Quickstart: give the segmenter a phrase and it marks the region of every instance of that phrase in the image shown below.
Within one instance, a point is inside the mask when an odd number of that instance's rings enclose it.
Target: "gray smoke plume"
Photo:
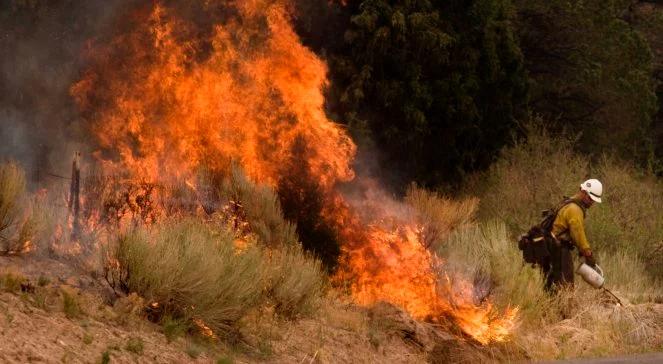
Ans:
[[[86,149],[83,126],[77,122],[76,109],[69,94],[69,88],[80,76],[80,72],[84,67],[82,53],[90,42],[112,31],[112,21],[121,5],[128,4],[127,0],[68,0],[34,1],[7,0],[0,2],[0,160],[7,159],[18,160],[26,170],[31,181],[37,183],[49,177],[49,173],[66,175],[74,150]]]

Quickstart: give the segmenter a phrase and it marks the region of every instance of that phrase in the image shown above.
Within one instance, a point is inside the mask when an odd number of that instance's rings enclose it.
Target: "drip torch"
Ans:
[[[584,281],[591,285],[593,287],[597,289],[601,289],[616,299],[618,303],[618,305],[623,306],[621,300],[613,293],[609,289],[604,286],[605,280],[603,272],[601,268],[597,265],[593,268],[585,263],[581,263],[576,270],[576,273],[582,277]]]

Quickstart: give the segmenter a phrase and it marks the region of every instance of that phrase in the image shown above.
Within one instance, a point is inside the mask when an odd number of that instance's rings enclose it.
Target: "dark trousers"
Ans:
[[[574,271],[572,253],[573,245],[563,242],[560,245],[556,244],[549,244],[548,248],[550,253],[549,261],[545,264],[542,265],[543,272],[546,278],[545,288],[549,291],[554,291],[558,288],[568,286],[573,286],[574,282]]]

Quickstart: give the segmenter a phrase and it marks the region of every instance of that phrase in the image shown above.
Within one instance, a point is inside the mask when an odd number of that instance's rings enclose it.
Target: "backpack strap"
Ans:
[[[578,205],[581,209],[583,213],[583,217],[585,217],[586,209],[582,203],[582,202],[576,199],[564,196],[561,202],[554,207],[547,210],[543,211],[543,218],[540,223],[539,226],[546,231],[551,232],[552,230],[552,226],[557,216],[562,208],[572,203]]]

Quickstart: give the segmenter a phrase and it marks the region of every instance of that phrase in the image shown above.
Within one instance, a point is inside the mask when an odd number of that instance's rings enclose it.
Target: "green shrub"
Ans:
[[[130,337],[127,342],[125,346],[126,350],[133,353],[137,355],[142,355],[144,350],[144,344],[142,339],[138,337]]]
[[[190,329],[191,323],[185,320],[172,318],[170,315],[165,315],[161,320],[160,324],[162,325],[164,334],[169,342],[171,342],[184,335]]]
[[[596,174],[604,185],[605,202],[590,211],[591,215],[587,222],[587,230],[589,237],[598,250],[608,255],[614,255],[622,252],[636,258],[645,264],[646,271],[653,277],[663,278],[663,257],[651,255],[663,240],[663,191],[663,183],[651,176],[641,175],[634,169],[609,158],[604,158],[598,163]]]
[[[604,184],[604,202],[593,206],[587,213],[586,228],[588,238],[605,272],[608,283],[636,296],[648,295],[651,289],[641,290],[647,287],[662,288],[659,281],[663,270],[663,258],[647,259],[663,237],[663,210],[659,208],[663,203],[663,185],[653,177],[642,175],[617,160],[606,158],[594,163],[590,169],[589,158],[573,153],[573,140],[565,137],[552,137],[541,127],[535,124],[529,126],[527,139],[503,151],[501,157],[487,173],[475,176],[467,191],[478,193],[481,199],[479,213],[481,220],[498,219],[506,222],[509,234],[515,246],[515,237],[540,220],[540,212],[558,203],[564,194],[568,196],[578,191],[580,183],[589,176],[599,178]]]
[[[589,176],[588,160],[577,155],[573,151],[574,139],[567,137],[553,137],[539,124],[528,124],[527,140],[516,142],[514,146],[503,150],[500,157],[487,172],[473,176],[466,189],[468,194],[480,197],[479,218],[484,221],[495,218],[505,221],[510,232],[523,232],[528,230],[531,225],[540,220],[541,212],[560,202],[563,196],[569,196],[577,191],[581,182]]]
[[[82,340],[85,345],[89,345],[93,343],[94,339],[93,335],[92,335],[89,333],[85,333],[83,336]]]
[[[185,351],[189,357],[193,359],[197,359],[203,352],[204,348],[199,345],[193,342],[190,342]]]
[[[235,167],[229,178],[225,179],[218,188],[218,192],[222,205],[230,202],[241,205],[251,232],[255,234],[261,244],[271,247],[277,247],[295,245],[299,245],[298,239],[294,225],[284,219],[280,204],[277,195],[269,186],[256,184],[250,181],[247,177],[239,168]]]
[[[277,312],[288,317],[294,317],[300,314],[309,314],[317,308],[325,285],[324,271],[319,260],[305,253],[299,246],[289,246],[273,252],[268,265],[270,278],[269,287],[269,293],[276,305]]]
[[[109,350],[105,350],[102,354],[101,358],[100,359],[100,363],[103,364],[109,364],[110,362],[110,352]]]
[[[248,310],[256,305],[263,288],[260,283],[263,279],[262,256],[260,250],[249,244],[242,252],[234,248],[232,233],[224,229],[214,230],[202,223],[191,220],[185,220],[181,222],[168,222],[154,226],[150,229],[137,228],[119,237],[113,254],[120,268],[119,275],[125,290],[129,292],[136,292],[145,298],[147,302],[157,302],[163,313],[170,314],[175,318],[199,319],[216,332],[227,330]]]
[[[27,280],[24,276],[10,272],[0,275],[0,282],[4,290],[8,292],[15,293],[19,292],[21,289],[21,284]]]
[[[71,319],[79,317],[82,313],[82,309],[79,300],[74,293],[67,292],[66,290],[62,290],[62,297],[63,311],[67,318]]]
[[[43,275],[40,275],[38,278],[38,286],[42,287],[47,286],[51,282],[49,278]]]
[[[216,360],[216,364],[234,364],[235,362],[233,358],[229,356],[222,356],[224,357],[220,357]]]

